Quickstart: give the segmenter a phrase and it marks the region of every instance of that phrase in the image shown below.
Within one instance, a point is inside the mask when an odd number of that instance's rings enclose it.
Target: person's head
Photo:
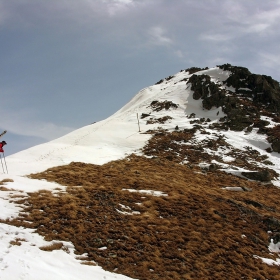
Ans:
[[[5,141],[0,142],[4,145],[3,146],[7,144]]]

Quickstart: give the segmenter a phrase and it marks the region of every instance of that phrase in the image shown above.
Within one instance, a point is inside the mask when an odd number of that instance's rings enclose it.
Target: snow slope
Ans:
[[[190,77],[189,72],[181,71],[172,78],[161,83],[141,90],[134,98],[112,116],[102,121],[81,128],[60,138],[41,145],[36,146],[10,156],[6,158],[9,174],[0,174],[0,181],[7,178],[14,181],[7,183],[6,187],[14,190],[8,192],[0,191],[0,219],[15,217],[21,208],[9,202],[9,195],[22,195],[42,189],[55,190],[59,184],[29,179],[25,175],[46,170],[51,167],[68,164],[73,161],[98,164],[103,164],[113,160],[120,159],[131,153],[139,153],[139,150],[151,136],[143,132],[160,126],[172,130],[178,125],[181,129],[193,127],[186,116],[194,112],[197,118],[210,118],[213,123],[223,116],[221,108],[214,108],[210,110],[203,110],[200,100],[193,100],[191,88],[184,79]],[[125,276],[107,272],[97,266],[81,265],[79,260],[75,259],[73,245],[64,241],[64,246],[69,249],[70,254],[60,250],[49,252],[41,251],[39,247],[50,243],[43,240],[43,238],[29,229],[15,227],[0,223],[0,279],[97,279],[131,279]],[[270,146],[263,135],[259,135],[254,131],[248,135],[244,132],[237,132],[225,131],[224,134],[230,144],[242,150],[247,145],[257,150],[262,154],[268,154],[263,150]],[[167,114],[174,118],[165,124],[146,124],[146,120],[140,119],[142,112],[159,118],[166,115],[166,111],[154,112],[149,106],[153,100],[163,101],[169,100],[180,106],[175,110],[169,110]],[[221,83],[231,74],[216,67],[205,70],[196,73],[196,75],[206,74],[211,76],[212,81]],[[280,174],[280,155],[272,152],[269,156],[269,160],[275,164],[274,169]],[[13,246],[10,242],[22,238],[22,246]],[[205,135],[197,134],[197,141],[202,141]],[[140,125],[140,133],[138,127],[137,114],[139,115]],[[276,180],[274,184],[280,187],[280,180]],[[227,172],[234,171],[227,166]]]

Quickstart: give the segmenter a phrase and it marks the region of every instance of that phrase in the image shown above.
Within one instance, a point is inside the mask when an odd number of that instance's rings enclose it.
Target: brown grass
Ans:
[[[2,185],[4,185],[10,182],[15,182],[11,179],[6,178],[6,179],[1,180],[0,183],[0,187],[0,191],[14,191],[14,189],[10,189],[3,186],[1,186]]]
[[[81,264],[86,265],[92,266],[96,266],[96,263],[91,261],[82,261]]]
[[[47,190],[29,194],[25,210],[27,216],[20,216],[14,220],[4,222],[33,228],[47,240],[61,240],[73,242],[77,255],[88,254],[84,264],[95,262],[105,269],[140,279],[279,279],[279,267],[267,265],[253,255],[270,258],[275,258],[269,254],[268,247],[270,240],[280,232],[280,226],[269,221],[280,220],[279,198],[280,190],[269,184],[265,185],[239,178],[219,171],[203,173],[195,166],[191,168],[163,158],[150,159],[143,157],[132,155],[125,159],[111,162],[102,166],[74,162],[66,166],[55,167],[41,173],[29,175],[31,178],[42,179],[56,182],[67,187],[67,192],[53,194]],[[161,191],[169,195],[159,197],[127,191],[122,189],[148,190]],[[233,192],[221,189],[226,186],[240,186],[252,189],[252,192]],[[120,204],[130,207],[126,212],[139,211],[140,214],[128,215],[120,214],[116,209],[124,211]],[[51,247],[63,248],[63,243],[55,243]],[[103,246],[107,249],[100,250]],[[268,230],[273,232],[268,234]]]
[[[50,245],[45,246],[41,246],[40,249],[44,251],[49,251],[58,250],[62,249],[63,245],[63,243],[61,242],[55,242]]]
[[[10,241],[10,244],[13,245],[20,246],[22,244],[21,241],[27,241],[25,239],[21,238],[17,238],[14,240]]]
[[[5,178],[7,179],[2,179],[4,180],[0,181],[0,184],[4,184],[10,182],[14,182],[13,179]]]
[[[10,189],[3,186],[0,186],[0,191],[13,191],[13,189]]]

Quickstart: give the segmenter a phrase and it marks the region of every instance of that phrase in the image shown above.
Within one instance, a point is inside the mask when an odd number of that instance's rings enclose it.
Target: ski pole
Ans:
[[[6,168],[6,169],[8,175],[8,171],[6,162],[4,153],[3,151],[3,156]]]
[[[5,174],[4,168],[2,160],[1,153],[0,155],[1,161],[3,173]]]
[[[3,131],[0,135],[1,138],[7,131],[5,131],[7,130]]]

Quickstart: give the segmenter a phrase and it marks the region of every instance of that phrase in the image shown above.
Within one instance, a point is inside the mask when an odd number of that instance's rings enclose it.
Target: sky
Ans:
[[[84,126],[107,118],[121,108],[142,89],[154,84],[161,79],[190,67],[212,67],[226,63],[246,67],[253,73],[266,74],[280,81],[279,27],[280,17],[280,0],[274,0],[139,0],[50,0],[46,1],[28,0],[0,0],[0,118],[0,130],[9,130],[3,138],[8,144],[5,148],[5,155],[9,155],[41,143],[55,139]]]

